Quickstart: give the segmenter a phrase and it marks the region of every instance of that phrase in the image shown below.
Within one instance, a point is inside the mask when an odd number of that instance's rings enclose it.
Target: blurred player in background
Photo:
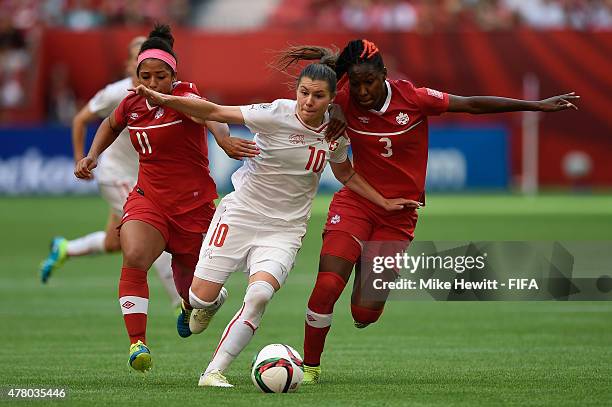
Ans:
[[[73,257],[117,252],[121,249],[117,230],[123,214],[123,207],[130,191],[136,183],[138,171],[138,155],[130,143],[128,130],[124,130],[105,152],[95,173],[96,180],[102,196],[109,205],[109,213],[105,231],[98,231],[73,240],[68,240],[63,237],[56,237],[52,240],[50,253],[43,262],[40,270],[42,283],[46,283],[51,276],[68,258]],[[126,62],[126,73],[130,76],[108,85],[97,93],[79,112],[73,119],[72,135],[74,160],[77,164],[84,156],[85,140],[87,125],[109,115],[129,93],[128,89],[138,84],[136,73],[136,62],[140,47],[147,37],[139,36],[131,41],[128,48],[129,56]],[[170,254],[163,252],[154,264],[159,277],[174,306],[180,304],[180,298],[176,290],[172,276]]]
[[[336,102],[346,115],[347,132],[352,148],[355,170],[386,198],[406,198],[425,204],[425,181],[428,153],[428,130],[427,117],[448,112],[463,112],[475,114],[526,111],[554,112],[576,107],[572,102],[579,97],[573,93],[552,97],[538,102],[488,96],[461,97],[426,88],[416,88],[410,81],[387,79],[387,72],[381,55],[375,44],[366,40],[352,40],[339,55],[328,49],[314,46],[292,47],[280,55],[279,66],[283,70],[299,60],[319,60],[333,68],[339,81]],[[304,361],[305,365],[304,383],[319,382],[321,356],[327,334],[331,326],[334,305],[345,287],[353,269],[357,264],[351,302],[351,311],[357,328],[363,328],[378,320],[383,311],[388,292],[383,292],[381,300],[362,299],[362,291],[372,276],[361,272],[359,262],[364,241],[385,241],[390,243],[382,250],[403,251],[413,239],[418,215],[413,207],[389,214],[345,187],[335,194],[331,202],[325,227],[317,280],[309,300],[305,321]]]
[[[172,268],[174,281],[179,294],[189,305],[189,290],[203,237],[214,212],[214,200],[217,196],[216,187],[209,170],[206,126],[218,138],[229,139],[229,127],[224,123],[196,121],[172,109],[151,105],[142,97],[136,94],[129,94],[100,126],[88,155],[77,163],[75,174],[79,178],[90,179],[99,155],[113,143],[124,129],[128,128],[131,144],[139,154],[139,171],[136,185],[129,194],[120,224],[120,244],[123,255],[123,264],[119,286],[119,301],[131,343],[129,365],[136,370],[146,372],[152,365],[150,352],[146,344],[146,327],[149,296],[147,280],[147,271],[164,250],[172,254]],[[141,46],[136,67],[138,82],[162,93],[201,98],[194,83],[177,81],[177,61],[173,49],[174,39],[167,25],[158,25]],[[243,156],[254,156],[256,152],[251,141],[242,140],[239,144],[249,152]],[[179,315],[178,325],[184,316]]]
[[[269,103],[240,106],[221,106],[201,100],[162,95],[140,86],[137,91],[154,103],[178,110],[201,119],[246,125],[255,135],[255,140],[261,152],[259,156],[246,162],[231,178],[236,191],[222,198],[205,238],[189,295],[193,310],[189,327],[193,333],[200,333],[207,327],[212,317],[223,303],[227,294],[223,286],[233,271],[245,270],[250,276],[242,306],[226,327],[212,360],[199,380],[199,386],[233,387],[222,374],[247,345],[257,330],[267,305],[285,281],[294,264],[295,257],[302,244],[311,210],[312,201],[316,194],[321,174],[328,161],[336,178],[363,200],[380,207],[380,211],[400,211],[406,206],[415,208],[419,203],[405,199],[385,199],[355,172],[347,155],[346,139],[327,143],[323,133],[329,123],[328,108],[336,93],[336,75],[332,69],[322,64],[309,64],[298,76],[296,100],[282,99]]]

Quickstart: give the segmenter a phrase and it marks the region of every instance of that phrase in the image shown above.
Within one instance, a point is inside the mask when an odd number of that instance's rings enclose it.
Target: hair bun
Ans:
[[[156,24],[153,30],[149,33],[149,38],[158,38],[163,40],[167,42],[172,49],[174,43],[174,39],[171,33],[171,29],[169,25],[165,24]]]

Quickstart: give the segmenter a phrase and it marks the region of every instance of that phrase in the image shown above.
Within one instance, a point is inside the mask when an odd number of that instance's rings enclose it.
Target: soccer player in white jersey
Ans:
[[[73,257],[117,252],[121,250],[117,229],[123,214],[123,207],[129,193],[135,185],[138,172],[138,155],[131,143],[126,128],[106,150],[95,172],[95,176],[102,196],[109,204],[109,213],[105,231],[97,231],[70,241],[62,237],[55,237],[52,241],[49,255],[40,265],[41,282],[46,283],[53,272],[59,268],[68,258]],[[78,162],[84,157],[85,139],[87,124],[108,116],[129,93],[128,89],[132,88],[138,84],[136,73],[137,58],[140,48],[146,37],[140,36],[133,39],[129,45],[129,56],[126,62],[126,73],[130,76],[108,85],[97,93],[79,112],[73,119],[72,135],[74,160]],[[164,251],[154,264],[161,281],[173,304],[178,305],[181,300],[176,290],[171,269],[171,255]],[[230,157],[238,159],[255,155],[249,148],[253,146],[250,141],[231,137],[225,137],[219,132],[212,132],[218,144]]]
[[[242,306],[226,327],[212,360],[200,378],[199,386],[233,387],[222,374],[249,342],[258,327],[266,306],[285,281],[301,245],[322,171],[328,161],[336,178],[355,192],[390,211],[419,206],[417,202],[404,199],[385,199],[354,171],[347,154],[347,141],[343,138],[329,144],[322,133],[329,123],[327,110],[336,93],[336,76],[332,69],[323,64],[311,64],[304,68],[298,78],[296,100],[279,100],[269,103],[240,106],[221,106],[201,100],[159,94],[140,86],[135,90],[157,105],[163,105],[201,119],[237,124],[244,124],[255,134],[254,139],[260,151],[259,156],[248,160],[231,176],[235,191],[223,198],[216,211],[203,243],[190,292],[190,303],[194,310],[191,315],[190,328],[193,333],[200,333],[205,329],[227,295],[223,286],[232,272],[242,270],[248,272],[249,282]]]

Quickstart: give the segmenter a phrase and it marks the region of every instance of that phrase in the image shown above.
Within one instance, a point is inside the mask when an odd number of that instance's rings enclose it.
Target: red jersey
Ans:
[[[209,203],[217,197],[216,186],[210,175],[209,168],[206,127],[194,122],[187,116],[170,108],[158,106],[150,106],[144,97],[132,93],[122,101],[115,111],[115,120],[120,128],[127,126],[132,144],[139,155],[139,169],[137,186],[142,194],[153,202],[168,216],[175,219],[187,230],[200,231],[204,226],[204,220],[200,220],[198,215],[179,217]],[[195,85],[188,82],[177,82],[173,84],[172,95],[181,96],[200,97]]]
[[[387,88],[387,97],[381,111],[366,110],[350,99],[348,86],[340,90],[335,100],[342,108],[347,120],[347,134],[350,138],[353,154],[353,163],[355,170],[386,198],[395,198],[400,197],[424,202],[424,195],[428,150],[428,127],[427,116],[438,115],[448,110],[449,99],[448,94],[427,88],[415,88],[411,82],[404,80],[387,80],[385,84]]]

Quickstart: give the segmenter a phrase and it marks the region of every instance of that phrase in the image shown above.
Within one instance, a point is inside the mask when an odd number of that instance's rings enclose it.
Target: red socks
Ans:
[[[119,283],[119,301],[128,333],[131,343],[135,343],[139,340],[146,344],[146,329],[149,293],[147,281],[147,271],[135,268],[123,267]]]
[[[320,358],[324,347],[326,336],[330,329],[332,320],[333,308],[345,287],[346,283],[339,275],[331,272],[319,272],[317,278],[316,283],[309,300],[305,323],[304,356],[304,363],[311,366],[318,366],[320,363]]]

